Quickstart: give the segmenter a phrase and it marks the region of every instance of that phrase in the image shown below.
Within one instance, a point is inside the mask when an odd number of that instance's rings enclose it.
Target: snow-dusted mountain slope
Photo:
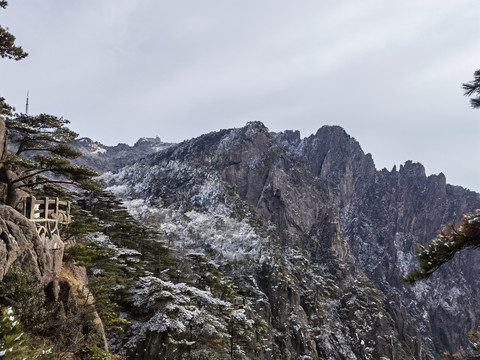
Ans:
[[[411,289],[400,283],[396,274],[412,265],[410,252],[403,247],[410,237],[408,228],[404,230],[406,236],[380,239],[375,234],[376,221],[383,215],[375,212],[377,194],[371,189],[383,172],[375,171],[371,157],[362,153],[359,144],[338,127],[325,127],[312,137],[302,140],[293,131],[273,135],[260,123],[254,122],[243,128],[218,131],[169,147],[115,173],[105,173],[102,177],[105,186],[123,199],[131,212],[136,218],[158,230],[166,241],[184,258],[201,256],[220,272],[222,281],[230,281],[236,286],[247,319],[251,321],[255,341],[232,342],[231,334],[218,341],[219,347],[231,344],[238,358],[281,359],[426,359],[455,343],[451,334],[444,336],[425,326],[422,320],[431,303],[443,307],[441,299],[427,301],[421,285]],[[135,331],[143,336],[134,347],[148,349],[138,359],[157,359],[152,354],[166,354],[163,341],[174,339],[178,343],[182,337],[165,326],[152,327],[156,314],[165,310],[153,301],[147,316],[136,325]],[[191,275],[175,284],[162,284],[175,292],[182,292],[176,286],[184,284],[202,289],[209,285]],[[382,250],[393,251],[396,260],[377,278],[374,272],[382,264]],[[479,196],[469,193],[462,203],[465,208],[476,205]],[[358,224],[364,224],[372,232],[357,236],[351,231]],[[194,313],[181,318],[180,329],[188,329],[188,322],[198,319]],[[118,347],[133,347],[128,333]],[[221,299],[236,308],[235,299]],[[182,344],[183,352],[195,345]],[[418,296],[416,312],[412,296]],[[362,201],[368,208],[356,209]],[[185,330],[183,340],[190,341]],[[376,246],[362,246],[374,241]],[[400,250],[405,254],[403,258],[398,255]],[[365,201],[370,195],[372,203]]]

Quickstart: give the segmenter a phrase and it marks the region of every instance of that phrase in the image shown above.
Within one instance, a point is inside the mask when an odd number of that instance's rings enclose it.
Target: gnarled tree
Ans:
[[[68,128],[69,121],[55,116],[44,114],[36,116],[31,116],[24,114],[19,114],[6,119],[5,123],[8,133],[11,150],[8,154],[0,171],[0,178],[7,186],[6,196],[4,202],[12,206],[17,206],[20,196],[18,189],[30,189],[43,184],[71,184],[87,189],[95,189],[99,187],[98,182],[92,179],[97,174],[92,170],[84,166],[73,165],[70,160],[82,155],[68,144],[76,139],[78,134]]]

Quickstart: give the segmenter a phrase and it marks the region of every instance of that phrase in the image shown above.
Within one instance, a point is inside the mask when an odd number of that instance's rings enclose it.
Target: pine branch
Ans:
[[[45,181],[41,181],[30,184],[24,184],[17,187],[17,188],[30,187],[31,187],[44,184],[68,184],[73,185],[78,184],[78,182],[74,180],[67,181],[55,180],[43,180]]]
[[[11,184],[13,184],[27,179],[38,175],[47,172],[59,172],[65,169],[57,168],[53,168],[51,169],[46,169],[38,170],[37,172],[23,176],[12,181],[11,180]]]
[[[402,280],[411,284],[419,280],[427,279],[443,265],[450,261],[457,253],[467,248],[480,248],[480,210],[475,211],[477,212],[465,216],[456,226],[449,226],[444,228],[440,232],[426,247],[419,244],[415,251],[418,264],[418,268],[411,270]]]
[[[470,97],[476,95],[480,95],[480,70],[476,70],[474,74],[474,80],[470,82],[462,84],[462,88],[464,91],[464,96]],[[475,108],[480,108],[480,96],[475,96],[477,97],[473,97],[470,101],[472,107]]]

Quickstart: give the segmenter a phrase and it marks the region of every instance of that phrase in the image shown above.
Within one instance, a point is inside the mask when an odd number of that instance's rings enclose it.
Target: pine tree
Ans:
[[[36,116],[32,116],[24,114],[17,114],[6,119],[5,124],[9,132],[8,138],[14,151],[9,154],[0,173],[0,179],[7,184],[7,197],[4,202],[14,207],[18,201],[18,189],[27,188],[32,189],[41,184],[72,184],[87,189],[96,189],[100,187],[99,183],[91,178],[97,175],[94,171],[84,166],[73,165],[70,161],[82,155],[69,144],[79,135],[68,128],[69,121],[52,115],[43,114]]]
[[[462,220],[455,226],[452,224],[442,229],[436,237],[426,247],[422,245],[418,244],[415,251],[419,267],[411,271],[404,277],[404,281],[412,284],[419,280],[426,279],[430,277],[438,268],[453,258],[456,253],[467,248],[480,248],[480,209],[472,213],[464,216]]]
[[[480,108],[480,70],[476,70],[474,73],[474,80],[470,82],[461,84],[463,89],[464,89],[464,95],[472,98],[470,99],[471,105],[474,108]]]
[[[11,106],[6,103],[4,97],[0,97],[0,116],[3,115],[7,115],[12,116],[15,109]]]
[[[2,200],[7,204],[15,207],[19,199],[18,189],[25,188],[32,188],[38,185],[51,183],[74,184],[87,189],[100,189],[99,183],[91,179],[98,174],[84,166],[71,165],[70,160],[82,155],[68,144],[76,139],[78,135],[67,127],[69,121],[55,116],[43,114],[36,116],[28,116],[27,114],[13,115],[14,109],[6,103],[4,98],[0,96],[0,181],[7,184],[6,197]],[[14,45],[15,37],[0,25],[0,56],[4,58],[18,60],[25,58],[28,54],[20,47]],[[9,154],[7,150],[7,141],[6,130],[9,131],[9,138],[16,147],[15,154]],[[4,9],[9,5],[6,0],[0,0],[0,7]],[[37,177],[44,174],[42,178]]]
[[[22,329],[21,325],[12,308],[13,307],[7,307],[3,308],[0,308],[0,358],[4,360],[32,359],[54,360],[53,348],[45,345],[35,348],[30,345],[30,341],[28,336]]]
[[[0,56],[3,58],[13,59],[18,61],[24,58],[29,55],[20,47],[15,45],[15,36],[8,32],[8,28],[6,29],[0,26]],[[8,4],[6,0],[2,0],[0,3],[1,8],[5,9]]]
[[[456,225],[452,223],[440,230],[438,234],[426,247],[420,244],[417,245],[415,252],[417,259],[418,267],[410,271],[402,280],[413,285],[416,281],[427,279],[437,270],[443,265],[453,258],[457,252],[467,249],[471,249],[480,248],[480,209],[474,212],[464,216],[462,220]],[[474,80],[468,83],[462,84],[465,96],[473,97],[470,100],[472,108],[480,108],[480,70],[474,71]],[[471,344],[471,351],[473,355],[463,351],[459,353],[451,355],[446,351],[444,355],[457,359],[480,359],[480,338],[479,334],[476,330],[472,330],[469,335]]]
[[[413,285],[416,281],[428,278],[441,266],[453,258],[456,253],[466,248],[480,248],[480,210],[476,210],[475,212],[464,216],[462,220],[455,226],[452,224],[440,230],[438,235],[433,239],[427,247],[418,244],[415,251],[419,267],[412,270],[402,280]],[[474,71],[474,80],[468,83],[462,84],[465,96],[471,96],[471,106],[474,108],[480,108],[480,70]]]

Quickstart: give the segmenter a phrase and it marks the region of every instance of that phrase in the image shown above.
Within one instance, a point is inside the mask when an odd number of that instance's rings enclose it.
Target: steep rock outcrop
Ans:
[[[278,358],[310,357],[340,359],[369,358],[430,358],[430,349],[438,359],[446,349],[453,353],[466,344],[466,333],[474,327],[480,314],[476,304],[480,298],[480,263],[476,252],[461,253],[430,279],[411,287],[401,282],[401,277],[415,264],[414,251],[416,244],[428,242],[440,227],[480,206],[480,194],[447,184],[444,174],[426,176],[423,165],[411,161],[391,170],[376,170],[371,156],[363,152],[358,142],[339,127],[322,127],[316,134],[304,139],[296,132],[270,133],[261,123],[253,122],[242,128],[210,133],[174,146],[143,159],[138,163],[104,179],[111,189],[128,201],[139,218],[149,222],[183,251],[201,252],[218,263],[223,272],[234,280],[240,291],[249,301],[253,315],[265,321],[272,336],[267,342]],[[259,358],[268,358],[270,353],[264,351]],[[236,231],[224,236],[229,226]],[[139,204],[154,209],[145,212]],[[260,238],[252,236],[252,228]]]
[[[56,301],[61,303],[61,310],[63,314],[74,313],[78,313],[80,306],[92,308],[95,302],[95,298],[88,288],[88,280],[86,268],[73,262],[64,262],[59,272],[59,297]],[[90,314],[93,318],[94,328],[90,337],[95,339],[97,345],[104,349],[108,349],[108,344],[103,324],[97,312],[95,311]],[[85,333],[83,328],[86,324],[78,324],[78,333]]]
[[[83,345],[85,350],[84,338],[96,345],[107,349],[107,343],[102,323],[97,313],[92,310],[93,298],[88,289],[85,268],[71,263],[67,264],[63,262],[64,248],[64,243],[58,234],[47,235],[43,234],[39,236],[35,225],[12,207],[0,204],[0,283],[12,268],[17,268],[23,273],[33,276],[43,287],[46,297],[45,305],[49,312],[49,325],[48,332],[45,336],[51,336],[58,331],[64,332],[54,339],[50,339],[60,349],[73,349],[80,350]],[[89,315],[79,319],[79,304],[84,307],[91,306],[88,310]],[[92,321],[89,317],[93,317],[93,325],[87,332],[85,326],[87,321]],[[71,359],[75,358],[74,354],[70,353]]]
[[[41,238],[37,233],[35,225],[15,210],[9,206],[0,204],[0,281],[14,263],[19,266],[25,271],[32,274],[45,285],[57,279],[61,269],[63,253],[63,242],[58,235],[54,235],[50,238],[43,235]]]
[[[254,122],[241,129],[222,130],[173,146],[115,174],[106,174],[103,179],[107,186],[128,201],[132,212],[170,238],[173,244],[183,251],[201,252],[220,265],[220,269],[233,280],[254,311],[252,316],[259,317],[268,324],[268,331],[272,336],[265,348],[273,349],[276,358],[377,359],[383,358],[422,359],[429,357],[428,349],[423,348],[420,338],[401,302],[389,298],[374,285],[357,265],[341,230],[340,211],[343,205],[356,190],[348,179],[354,180],[365,170],[375,173],[371,159],[367,156],[352,159],[349,166],[333,165],[335,151],[325,152],[324,160],[317,166],[320,176],[322,166],[326,174],[332,175],[336,166],[344,173],[350,174],[340,189],[333,185],[335,177],[325,179],[312,173],[312,166],[300,150],[302,146],[295,133],[289,133],[287,138],[269,133],[262,123]],[[243,221],[257,230],[229,246],[230,239],[222,236],[227,224],[239,229]],[[345,154],[355,147],[355,141],[344,149]],[[152,210],[142,210],[145,205]],[[265,352],[262,358],[269,358]]]
[[[400,279],[415,263],[414,250],[417,243],[426,244],[440,228],[452,221],[458,221],[463,214],[480,207],[480,195],[460,187],[448,185],[443,174],[426,176],[424,167],[420,164],[408,161],[398,169],[376,171],[369,154],[365,155],[356,141],[338,127],[323,127],[316,134],[294,145],[294,150],[307,158],[313,173],[338,185],[341,194],[340,223],[343,232],[357,261],[371,279],[386,293],[399,294],[410,315],[414,317],[416,325],[422,331],[425,341],[440,354],[445,350],[453,352],[466,345],[466,333],[475,325],[475,319],[480,315],[473,299],[479,299],[478,255],[473,253],[458,256],[431,279],[411,287],[402,283]]]

